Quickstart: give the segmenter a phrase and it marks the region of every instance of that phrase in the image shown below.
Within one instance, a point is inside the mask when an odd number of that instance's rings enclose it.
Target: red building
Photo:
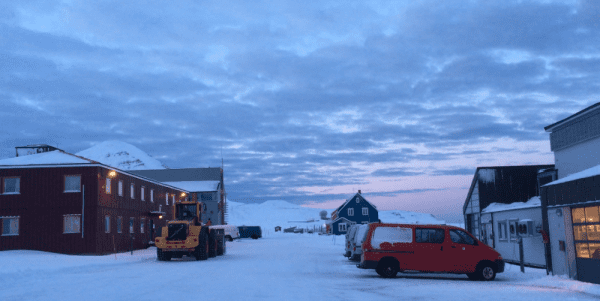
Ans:
[[[0,224],[2,231],[0,238],[0,250],[23,249],[37,250],[71,254],[105,254],[149,247],[154,237],[173,215],[173,205],[177,200],[188,197],[188,191],[168,185],[59,150],[0,160]]]

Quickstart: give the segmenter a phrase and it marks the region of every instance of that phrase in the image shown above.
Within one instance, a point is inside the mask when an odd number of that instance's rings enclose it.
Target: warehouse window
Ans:
[[[117,231],[118,233],[122,233],[122,218],[123,217],[119,216],[117,218]]]
[[[175,204],[175,194],[173,194],[172,197],[172,203]]]
[[[141,218],[140,225],[140,233],[145,233],[145,220],[146,220],[145,218]]]
[[[4,188],[3,191],[4,194],[19,194],[20,192],[20,177],[6,177],[8,178],[4,178],[3,185]]]
[[[118,194],[119,196],[123,196],[123,182],[124,181],[120,180],[118,182]]]
[[[134,233],[134,217],[130,217],[129,226],[129,233]]]
[[[0,217],[0,224],[2,227],[2,236],[14,236],[19,235],[19,216],[9,216],[5,217]]]
[[[145,201],[145,187],[142,186],[141,189],[141,200],[144,201]]]
[[[166,205],[169,205],[169,200],[168,199],[169,195],[170,194],[166,193],[165,198]]]
[[[135,198],[135,185],[132,183],[130,186],[130,198],[133,199]]]
[[[81,190],[81,179],[80,175],[66,175],[64,178],[64,184],[65,182],[64,188],[64,192],[80,192]]]
[[[498,239],[502,241],[506,241],[508,239],[507,236],[507,224],[506,220],[504,220],[498,222]]]
[[[111,192],[111,180],[110,178],[106,178],[106,180],[105,193],[110,194]]]
[[[573,226],[573,231],[576,249],[577,257],[582,258],[600,259],[600,217],[599,206],[587,206],[589,207],[577,208],[572,208]]]
[[[80,225],[81,218],[81,214],[70,214],[66,215],[63,215],[63,232],[64,234],[73,233],[81,233],[81,223]]]
[[[111,216],[107,215],[105,217],[105,233],[110,233],[110,217]]]
[[[150,202],[152,202],[153,204],[154,200],[153,196],[154,194],[154,189],[151,189],[150,192]]]

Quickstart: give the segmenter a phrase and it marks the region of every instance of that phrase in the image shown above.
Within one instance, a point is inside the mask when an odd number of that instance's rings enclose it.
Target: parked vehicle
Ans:
[[[375,269],[380,276],[387,278],[393,278],[400,272],[408,270],[428,272],[464,273],[472,280],[481,280],[490,281],[495,279],[497,273],[503,273],[505,264],[500,254],[490,247],[479,241],[461,228],[444,225],[381,224],[375,223],[369,225],[368,233],[362,247],[361,261],[356,267],[366,269]]]
[[[224,231],[225,239],[229,241],[233,241],[235,239],[239,239],[240,235],[238,227],[234,225],[216,225],[214,226],[210,226],[211,229],[223,229]]]
[[[257,239],[262,237],[262,231],[260,226],[239,226],[238,228],[240,236],[240,238],[250,238]]]
[[[166,227],[162,227],[161,236],[154,239],[157,250],[157,259],[160,261],[168,261],[172,258],[180,258],[185,255],[189,256],[193,256],[198,260],[205,260],[225,253],[224,233],[223,229],[212,229],[201,222],[201,209],[202,203],[197,201],[178,201],[175,205],[173,220],[169,221]]]
[[[344,256],[350,258],[351,254],[351,245],[359,225],[355,224],[351,225],[347,232],[345,236],[345,249]]]
[[[351,240],[350,250],[351,254],[350,253],[349,259],[355,261],[360,261],[360,259],[362,252],[362,245],[364,242],[366,238],[369,227],[369,225],[367,224],[360,224],[357,228],[356,233],[354,236],[353,240]]]

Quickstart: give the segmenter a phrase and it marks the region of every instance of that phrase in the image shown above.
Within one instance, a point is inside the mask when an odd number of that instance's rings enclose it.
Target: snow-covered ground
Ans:
[[[99,256],[74,256],[32,251],[0,251],[0,300],[243,300],[409,300],[414,299],[459,300],[593,300],[600,298],[600,286],[546,275],[545,270],[526,268],[525,274],[521,273],[518,266],[508,265],[505,272],[498,275],[496,280],[488,283],[468,280],[465,275],[414,273],[400,273],[396,279],[382,279],[372,270],[361,270],[341,255],[343,250],[343,237],[339,237],[311,234],[294,234],[277,232],[256,240],[246,239],[227,243],[227,254],[204,261],[197,261],[186,258],[169,262],[157,262],[155,248],[113,255]]]

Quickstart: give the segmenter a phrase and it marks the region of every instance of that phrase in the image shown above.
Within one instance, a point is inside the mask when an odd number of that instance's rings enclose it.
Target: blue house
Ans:
[[[346,234],[350,226],[354,224],[366,224],[379,221],[377,208],[363,197],[360,190],[354,196],[346,200],[342,205],[332,212],[331,216],[331,220],[328,225],[328,233],[336,235]]]

